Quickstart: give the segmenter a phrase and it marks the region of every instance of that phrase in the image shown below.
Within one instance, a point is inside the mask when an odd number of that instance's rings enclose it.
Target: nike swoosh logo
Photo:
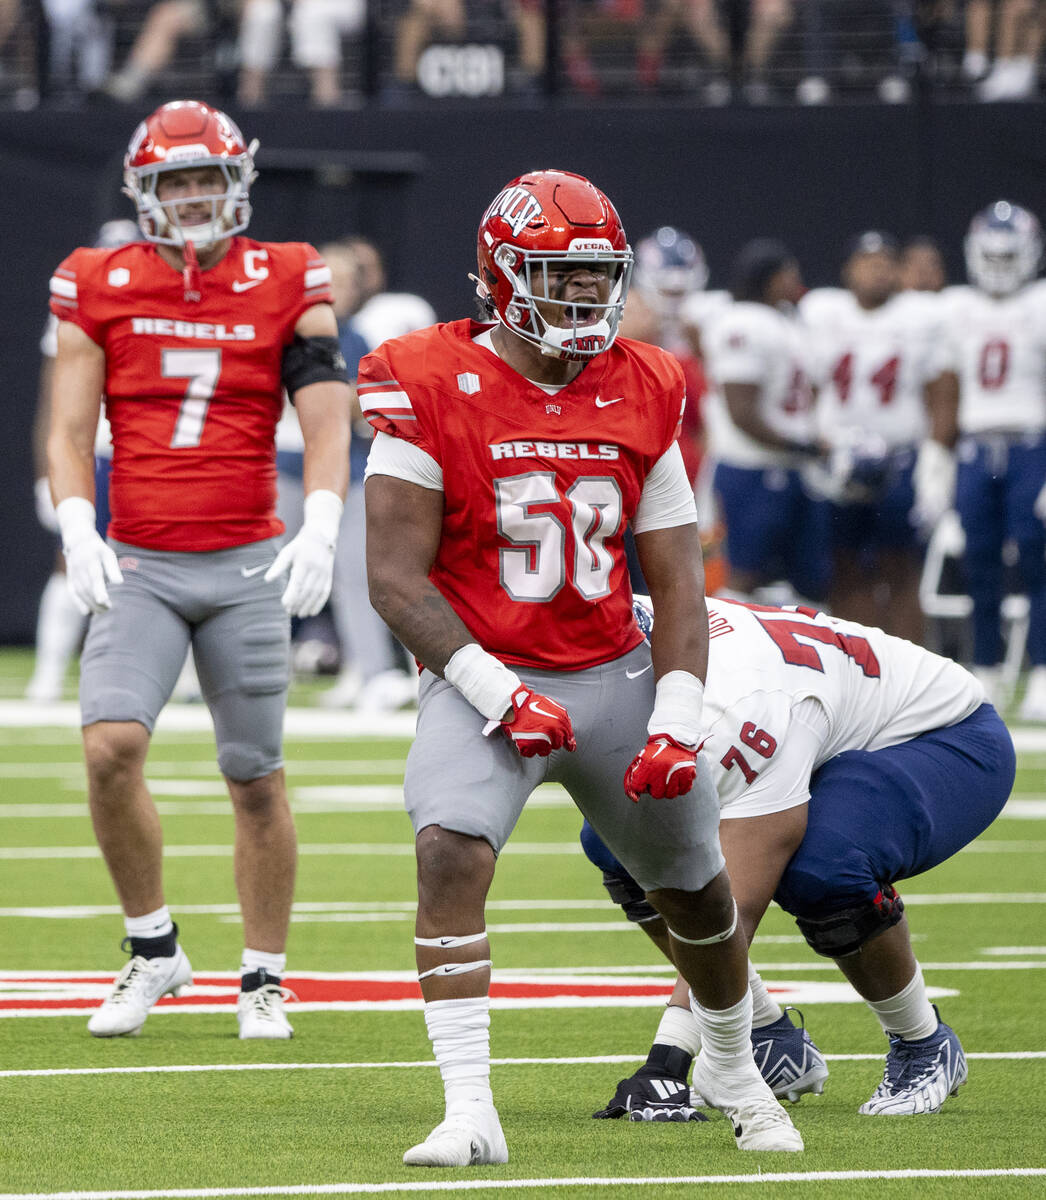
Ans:
[[[648,665],[636,671],[633,671],[627,668],[625,674],[628,679],[633,679],[638,677],[652,669],[652,664],[648,664]]]
[[[554,719],[558,719],[558,713],[546,711],[547,710],[542,709],[536,701],[531,701],[528,706],[532,712]]]
[[[239,294],[257,286],[265,280],[261,279],[256,279],[245,281],[235,280],[232,284],[232,289]]]
[[[240,573],[245,578],[249,578],[267,569],[271,564],[267,563],[253,568],[242,567]]]
[[[619,397],[612,400],[603,400],[597,396],[595,403],[596,407],[601,408],[606,407],[621,402],[625,397]]]
[[[441,946],[446,946],[450,944],[457,939],[451,937],[449,938],[441,938],[440,941]]]

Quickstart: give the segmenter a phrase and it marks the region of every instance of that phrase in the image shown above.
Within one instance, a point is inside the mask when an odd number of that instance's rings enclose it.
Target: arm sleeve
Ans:
[[[443,491],[443,473],[439,463],[419,446],[378,430],[374,437],[368,457],[365,473],[365,479],[375,475],[388,475],[436,491]]]
[[[809,785],[813,771],[820,763],[821,753],[830,728],[827,716],[820,702],[810,696],[793,705],[786,736],[781,739],[770,763],[760,772],[755,781],[734,800],[724,805],[721,812],[722,820],[758,816],[786,810],[808,801],[810,797]]]
[[[693,490],[688,480],[678,442],[674,442],[670,448],[658,459],[645,479],[638,506],[632,522],[633,532],[638,534],[655,529],[672,527],[696,522],[697,516]]]

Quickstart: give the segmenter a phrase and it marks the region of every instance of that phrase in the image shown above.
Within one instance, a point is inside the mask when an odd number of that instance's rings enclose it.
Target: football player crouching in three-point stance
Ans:
[[[946,861],[989,826],[1010,796],[1016,759],[1009,733],[974,676],[955,663],[880,630],[828,617],[808,609],[777,609],[716,600],[709,602],[710,652],[702,722],[708,732],[701,753],[711,769],[722,807],[720,837],[745,936],[750,942],[772,898],[793,917],[813,950],[834,960],[877,1017],[890,1042],[882,1081],[858,1111],[867,1116],[935,1113],[968,1077],[960,1040],[931,1004],[911,944],[903,903],[892,885]],[[702,1040],[679,981],[645,1066],[620,1084],[612,1102],[595,1116],[682,1120],[699,1100],[686,1086],[687,1072]],[[796,1100],[805,1092],[820,1092],[828,1073],[819,1050],[774,1002],[756,971],[748,969],[754,1008],[752,1041],[757,1063],[776,1095]],[[588,856],[601,868],[611,897],[663,947],[662,924],[638,885],[587,825],[581,839]],[[637,621],[654,623],[649,607],[637,602]]]

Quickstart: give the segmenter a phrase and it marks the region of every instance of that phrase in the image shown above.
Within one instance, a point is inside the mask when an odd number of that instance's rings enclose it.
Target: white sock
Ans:
[[[242,953],[240,971],[241,976],[245,974],[264,969],[267,974],[282,978],[286,965],[286,953],[269,953],[245,948]]]
[[[893,997],[880,1001],[865,1001],[876,1015],[884,1032],[892,1034],[908,1041],[923,1039],[934,1033],[938,1025],[938,1018],[928,998],[921,969],[917,965],[914,977],[904,989]]]
[[[654,1044],[662,1044],[680,1048],[692,1057],[697,1055],[701,1046],[700,1032],[692,1011],[671,1004],[666,1007],[653,1040]]]
[[[752,1028],[760,1028],[773,1023],[782,1017],[783,1010],[770,996],[764,982],[750,962],[748,970],[749,989],[753,999]]]
[[[490,1004],[488,996],[429,1002],[425,1004],[425,1020],[435,1057],[443,1079],[447,1116],[477,1104],[493,1105],[489,1076],[489,1044]]]
[[[144,938],[152,938],[164,936],[173,931],[173,923],[167,906],[165,905],[153,912],[137,917],[124,916],[127,937]]]
[[[36,636],[36,653],[34,674],[40,678],[59,683],[63,680],[69,663],[76,651],[83,635],[86,620],[76,608],[63,574],[55,571],[48,580],[40,599]]]
[[[752,996],[750,991],[746,990],[742,999],[732,1006],[723,1010],[710,1010],[703,1007],[691,995],[691,1007],[699,1028],[703,1057],[710,1061],[716,1070],[728,1070],[752,1065],[751,1029],[752,1025]]]

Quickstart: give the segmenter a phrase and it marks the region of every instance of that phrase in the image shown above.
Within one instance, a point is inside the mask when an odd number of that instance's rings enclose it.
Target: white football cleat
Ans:
[[[284,1011],[284,1000],[293,996],[292,992],[271,983],[249,991],[241,991],[237,1001],[237,1015],[240,1039],[290,1039],[293,1035],[293,1030]]]
[[[177,996],[192,982],[192,971],[189,961],[181,947],[177,946],[174,956],[147,959],[140,956],[133,956],[116,978],[113,990],[98,1010],[93,1013],[88,1022],[88,1030],[94,1037],[136,1036],[140,1031],[152,1006],[165,994]]]
[[[730,1120],[738,1149],[749,1151],[769,1151],[798,1152],[804,1149],[803,1139],[753,1062],[740,1070],[717,1073],[709,1067],[704,1054],[699,1054],[693,1066],[693,1085],[707,1104],[719,1110]]]
[[[478,1106],[479,1112],[453,1112],[429,1134],[425,1141],[409,1149],[403,1156],[403,1162],[408,1165],[439,1167],[464,1167],[472,1165],[499,1164],[508,1162],[507,1146],[496,1109],[492,1106]]]

